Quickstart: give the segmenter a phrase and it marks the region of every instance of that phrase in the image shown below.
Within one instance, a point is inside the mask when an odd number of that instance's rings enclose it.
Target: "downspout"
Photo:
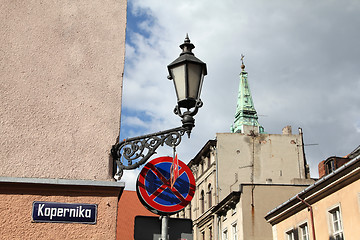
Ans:
[[[251,167],[252,165],[251,178],[251,182],[252,186],[251,193],[251,201],[252,211],[254,211],[254,191],[255,187],[254,182],[254,174],[255,168],[254,170],[255,160],[255,138],[256,136],[254,132],[251,133],[252,141],[252,160]]]
[[[299,197],[299,195],[296,195],[297,198],[307,206],[310,212],[311,222],[312,230],[313,240],[316,240],[315,230],[314,223],[314,219],[312,206],[304,200]]]
[[[222,228],[221,223],[221,216],[217,214],[216,213],[217,221],[217,239],[221,240],[219,239],[221,239]]]
[[[215,164],[216,170],[215,168],[216,178],[216,204],[220,203],[219,202],[219,196],[220,192],[219,183],[218,177],[219,179],[218,168],[218,153],[217,146],[214,146],[215,150]]]
[[[219,202],[219,198],[220,192],[218,176],[219,176],[218,171],[218,153],[217,146],[217,142],[216,140],[216,145],[212,147],[215,151],[215,176],[216,198],[215,202],[216,206]],[[222,229],[221,222],[222,224],[221,217],[219,214],[216,214],[216,218],[217,224],[216,223],[217,229],[217,239],[221,239]]]

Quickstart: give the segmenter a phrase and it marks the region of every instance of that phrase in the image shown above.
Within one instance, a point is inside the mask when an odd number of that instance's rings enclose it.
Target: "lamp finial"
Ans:
[[[181,54],[180,55],[180,56],[185,54],[189,54],[194,55],[192,52],[192,49],[196,48],[195,47],[190,41],[188,34],[187,32],[183,45],[182,43],[180,46],[180,48],[183,50]]]

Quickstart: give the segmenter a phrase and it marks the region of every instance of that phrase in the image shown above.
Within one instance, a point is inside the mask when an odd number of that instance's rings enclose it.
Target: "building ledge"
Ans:
[[[69,185],[88,186],[92,186],[113,187],[121,187],[121,188],[125,187],[125,183],[124,182],[104,181],[82,180],[66,179],[57,179],[35,178],[25,178],[5,177],[0,177],[0,183],[25,183],[42,184],[63,185]]]
[[[121,193],[125,186],[125,182],[103,181],[84,180],[66,179],[57,179],[35,178],[27,178],[5,177],[0,177],[0,188],[1,192],[13,192],[15,193],[20,192],[32,194],[40,194],[45,191],[50,192],[55,195],[66,192],[73,194],[84,195],[114,195],[120,196]]]

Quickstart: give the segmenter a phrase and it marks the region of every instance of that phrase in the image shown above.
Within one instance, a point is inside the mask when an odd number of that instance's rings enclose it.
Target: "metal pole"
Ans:
[[[161,217],[162,224],[161,229],[161,238],[158,240],[168,240],[167,235],[168,237],[168,224],[169,216],[166,215]]]

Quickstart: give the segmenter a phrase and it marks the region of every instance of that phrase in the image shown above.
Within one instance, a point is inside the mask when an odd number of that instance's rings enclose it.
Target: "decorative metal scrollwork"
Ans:
[[[130,138],[126,139],[123,141],[113,146],[111,152],[113,159],[115,163],[114,165],[117,171],[114,176],[115,179],[120,180],[122,176],[124,169],[129,170],[134,169],[145,163],[156,151],[159,146],[163,146],[165,144],[171,147],[175,147],[179,145],[181,141],[181,138],[187,130],[183,126],[151,134]]]

